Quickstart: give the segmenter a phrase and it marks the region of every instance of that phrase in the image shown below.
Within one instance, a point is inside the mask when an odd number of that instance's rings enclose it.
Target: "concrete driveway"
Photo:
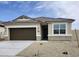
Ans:
[[[31,45],[34,41],[1,41],[0,44],[0,57],[5,56],[16,56],[16,54],[17,54],[23,50],[25,48],[26,48]]]

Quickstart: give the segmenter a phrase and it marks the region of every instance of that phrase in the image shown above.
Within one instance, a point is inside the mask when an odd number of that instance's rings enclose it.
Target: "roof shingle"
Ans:
[[[19,23],[32,22],[73,22],[75,20],[73,19],[61,18],[55,18],[45,17],[41,17],[33,18],[23,15],[21,16],[20,16],[13,20],[12,21],[4,22],[4,24],[5,24],[18,23]],[[22,19],[28,20],[26,19],[31,19],[27,21],[22,21],[24,20]],[[23,20],[21,21],[19,21],[17,22],[18,19]]]

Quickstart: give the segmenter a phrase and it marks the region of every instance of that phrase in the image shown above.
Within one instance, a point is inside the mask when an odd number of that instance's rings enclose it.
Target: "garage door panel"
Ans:
[[[36,29],[34,28],[13,28],[15,29],[11,28],[10,31],[10,39],[13,40],[35,40],[36,38]]]

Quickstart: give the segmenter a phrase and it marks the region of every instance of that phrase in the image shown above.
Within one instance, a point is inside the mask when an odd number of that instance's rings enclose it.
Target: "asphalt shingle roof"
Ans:
[[[39,17],[33,18],[23,15],[21,16],[20,16],[15,19],[11,21],[5,22],[2,24],[8,24],[15,23],[19,23],[32,22],[58,22],[56,21],[61,22],[73,22],[74,20],[74,19],[62,18],[56,18],[44,17]],[[22,20],[23,21],[17,21],[19,18],[20,20],[21,18]],[[29,19],[31,20],[27,20],[27,19]],[[24,20],[23,19],[25,19],[26,19],[26,20]]]

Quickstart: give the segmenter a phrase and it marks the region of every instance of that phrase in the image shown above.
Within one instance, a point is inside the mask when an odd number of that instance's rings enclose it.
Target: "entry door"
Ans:
[[[48,40],[48,25],[42,25],[42,40]]]

